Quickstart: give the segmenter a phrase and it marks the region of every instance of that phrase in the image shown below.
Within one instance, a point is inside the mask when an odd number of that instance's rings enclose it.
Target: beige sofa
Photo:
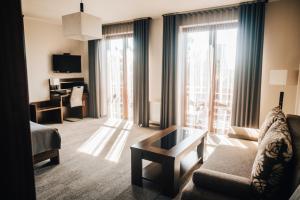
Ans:
[[[230,140],[237,145],[232,146],[224,145],[219,145],[208,159],[200,168],[193,173],[192,180],[187,184],[183,190],[181,198],[184,200],[190,200],[194,199],[203,200],[225,200],[248,199],[255,199],[255,198],[251,189],[251,170],[256,156],[257,150],[257,132],[244,129],[239,130],[235,129],[235,132],[229,134]],[[285,188],[281,188],[280,196],[277,198],[282,200],[287,199],[291,196],[292,192],[295,191],[300,182],[300,116],[288,115],[287,117],[287,121],[292,140],[293,156],[289,170],[290,174],[286,174],[287,183]]]

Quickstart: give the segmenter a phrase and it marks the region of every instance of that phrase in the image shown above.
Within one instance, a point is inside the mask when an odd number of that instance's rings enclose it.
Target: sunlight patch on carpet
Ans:
[[[124,120],[117,118],[111,118],[107,119],[107,121],[103,124],[106,126],[108,126],[118,128],[122,122]]]
[[[112,147],[108,153],[105,158],[106,159],[113,162],[118,162],[120,158],[122,153],[128,137],[129,133],[130,132],[126,130],[122,130],[118,136]]]
[[[116,130],[115,128],[107,127],[100,127],[92,136],[79,147],[77,151],[79,152],[88,154],[94,156],[98,156],[104,148],[107,143],[112,136]]]
[[[131,130],[133,126],[133,121],[126,121],[125,125],[123,127],[124,130]]]

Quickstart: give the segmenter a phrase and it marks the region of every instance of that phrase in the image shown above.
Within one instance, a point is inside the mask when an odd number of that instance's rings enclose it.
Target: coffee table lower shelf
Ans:
[[[144,167],[143,169],[142,178],[145,180],[150,181],[156,183],[161,183],[162,179],[162,166],[160,163],[152,162],[151,163]],[[190,171],[202,162],[202,158],[198,158],[196,152],[192,152],[192,155],[189,155],[181,161],[180,165],[180,182],[185,180],[181,180],[182,179],[186,178],[185,177],[188,173]]]

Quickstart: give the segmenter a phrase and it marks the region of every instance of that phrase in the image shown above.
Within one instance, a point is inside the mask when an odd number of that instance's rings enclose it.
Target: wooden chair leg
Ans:
[[[81,119],[83,119],[83,107],[81,105],[80,109]]]

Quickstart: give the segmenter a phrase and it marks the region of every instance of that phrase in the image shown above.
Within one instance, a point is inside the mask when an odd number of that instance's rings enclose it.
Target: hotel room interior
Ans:
[[[2,190],[3,199],[22,200],[82,199],[87,200],[163,200],[171,199],[194,200],[270,200],[300,200],[300,0],[99,0],[10,0],[1,5],[1,50],[2,132]]]

